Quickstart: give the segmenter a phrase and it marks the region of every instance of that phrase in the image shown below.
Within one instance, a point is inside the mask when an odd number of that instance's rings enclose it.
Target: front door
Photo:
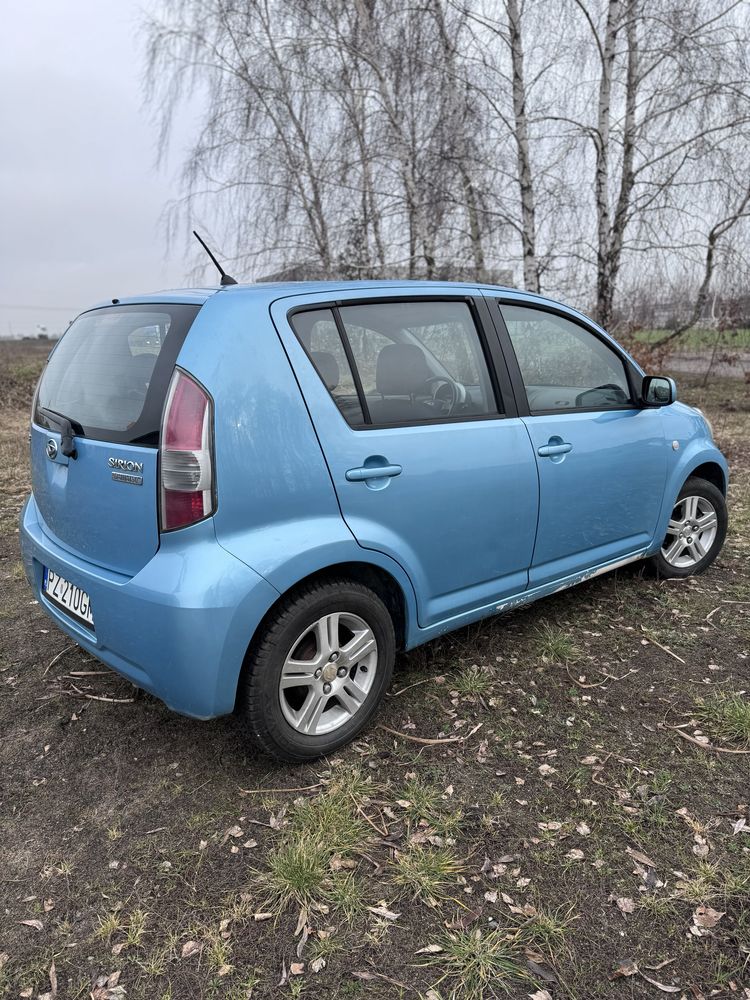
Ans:
[[[420,626],[425,627],[491,604],[526,588],[536,529],[538,493],[536,464],[525,426],[519,418],[506,412],[477,309],[466,297],[393,300],[391,296],[321,305],[308,296],[276,302],[272,312],[308,404],[346,523],[361,546],[385,552],[403,566],[415,586]]]
[[[530,413],[524,417],[537,460],[540,486],[539,524],[528,586],[535,587],[611,561],[627,558],[645,549],[653,540],[662,500],[667,468],[666,443],[659,409],[643,409],[636,404],[625,361],[611,343],[592,330],[558,313],[530,306],[503,302],[500,308],[518,366]]]

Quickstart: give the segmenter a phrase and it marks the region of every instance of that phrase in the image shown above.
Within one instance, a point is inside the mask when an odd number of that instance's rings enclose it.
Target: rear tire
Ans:
[[[396,645],[393,621],[383,601],[366,587],[347,578],[307,584],[284,600],[254,642],[238,694],[236,710],[247,733],[268,755],[284,762],[303,763],[329,754],[350,742],[367,726],[387,691],[392,676]]]
[[[670,527],[659,552],[647,561],[660,578],[684,578],[704,572],[717,557],[724,543],[728,520],[725,496],[711,483],[698,477],[691,477],[684,484],[679,494],[669,522]]]

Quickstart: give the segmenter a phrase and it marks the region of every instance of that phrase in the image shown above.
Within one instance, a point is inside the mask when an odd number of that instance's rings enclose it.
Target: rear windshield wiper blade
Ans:
[[[38,412],[44,416],[48,422],[56,426],[61,434],[61,451],[64,456],[74,459],[78,458],[74,442],[74,433],[82,433],[81,425],[76,422],[72,421],[67,417],[54,411],[42,406],[37,406]]]

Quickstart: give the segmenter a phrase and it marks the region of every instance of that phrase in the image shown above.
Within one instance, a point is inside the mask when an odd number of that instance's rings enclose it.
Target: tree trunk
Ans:
[[[597,217],[597,300],[596,317],[601,326],[608,328],[612,319],[614,290],[612,270],[610,207],[610,115],[614,64],[616,55],[615,43],[621,17],[621,0],[609,0],[606,23],[604,45],[599,44],[601,67],[597,111],[597,128],[594,140],[596,149],[595,198]]]
[[[526,108],[526,94],[520,12],[517,0],[505,0],[508,20],[512,66],[512,93],[515,124],[514,136],[516,145],[518,181],[520,190],[522,224],[521,228],[524,284],[526,289],[533,292],[540,292],[538,263],[536,257],[536,235],[534,185],[530,157],[528,120]]]

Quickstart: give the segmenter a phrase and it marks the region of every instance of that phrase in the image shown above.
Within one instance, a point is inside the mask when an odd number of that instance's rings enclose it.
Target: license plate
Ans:
[[[90,600],[87,593],[53,571],[45,567],[43,578],[43,591],[51,600],[74,617],[93,627],[93,618],[90,607]]]

